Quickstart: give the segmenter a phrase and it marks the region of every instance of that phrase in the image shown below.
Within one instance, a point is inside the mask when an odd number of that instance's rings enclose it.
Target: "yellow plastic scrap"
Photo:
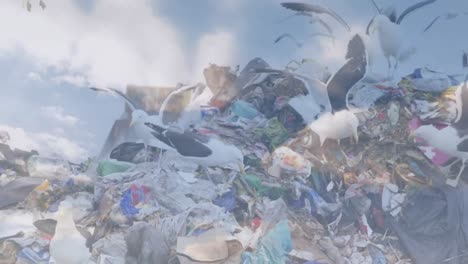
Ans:
[[[35,188],[35,190],[42,192],[46,191],[49,187],[50,185],[48,180],[47,179],[43,181],[40,185]]]

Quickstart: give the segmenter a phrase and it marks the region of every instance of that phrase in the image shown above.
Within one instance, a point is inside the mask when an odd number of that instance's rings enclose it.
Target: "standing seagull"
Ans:
[[[171,102],[171,101],[176,95],[189,90],[198,88],[198,85],[187,85],[189,86],[184,86],[170,93],[164,100],[162,104],[158,115],[150,115],[143,110],[138,108],[138,106],[134,104],[132,100],[123,93],[117,89],[109,88],[109,90],[122,97],[126,102],[128,106],[131,110],[131,119],[129,127],[131,136],[135,138],[136,140],[141,141],[145,144],[145,149],[149,146],[155,147],[161,149],[168,149],[167,145],[154,138],[151,133],[151,129],[144,125],[145,122],[148,122],[160,125],[164,124],[163,123],[163,118],[166,112],[166,108]],[[107,90],[92,87],[91,90],[102,91],[109,91]]]
[[[153,130],[151,134],[166,145],[166,149],[169,149],[175,152],[182,158],[193,162],[203,167],[216,166],[221,166],[236,163],[242,173],[244,169],[243,162],[243,153],[235,146],[226,144],[218,139],[207,137],[186,131],[183,133],[169,130],[158,125],[147,122],[144,124]]]
[[[454,179],[447,179],[446,184],[453,186],[457,186],[459,179],[465,168],[465,164],[468,159],[468,84],[467,86],[468,78],[468,53],[463,53],[463,64],[465,72],[465,80],[458,88],[456,92],[457,117],[451,125],[439,130],[432,125],[424,125],[415,130],[411,138],[418,137],[422,138],[432,146],[449,155],[461,159],[462,163],[462,166],[456,178]]]
[[[437,1],[438,0],[428,0],[420,2],[409,7],[398,17],[395,8],[388,9],[383,15],[382,13],[373,0],[372,1],[379,13],[370,22],[367,27],[366,33],[371,34],[377,29],[381,49],[384,55],[387,58],[389,73],[392,67],[391,58],[394,59],[393,69],[395,71],[399,63],[405,61],[417,51],[414,47],[409,48],[403,46],[404,39],[401,33],[400,24],[407,15],[421,8]]]
[[[90,254],[89,250],[86,246],[86,240],[77,229],[74,222],[72,212],[72,204],[68,201],[62,201],[60,205],[60,209],[58,213],[57,223],[54,235],[50,243],[50,254],[54,259],[56,264],[87,264],[89,260]]]
[[[309,124],[309,128],[319,136],[321,147],[327,138],[339,140],[352,136],[358,142],[358,135],[357,130],[359,121],[351,109],[348,108],[347,99],[349,90],[365,76],[367,63],[367,56],[365,46],[363,40],[359,35],[355,35],[350,41],[348,45],[348,50],[345,58],[348,60],[334,75],[329,82],[327,86],[328,95],[332,111],[323,113],[317,120]]]

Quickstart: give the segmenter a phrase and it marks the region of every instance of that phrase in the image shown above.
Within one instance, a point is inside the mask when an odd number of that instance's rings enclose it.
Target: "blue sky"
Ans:
[[[286,40],[274,46],[273,41],[279,34],[287,32],[302,40],[313,32],[324,32],[319,26],[308,24],[305,18],[296,17],[282,22],[291,12],[280,7],[280,0],[203,0],[191,1],[169,0],[96,0],[44,0],[48,6],[44,11],[40,10],[36,0],[31,0],[34,9],[29,13],[23,8],[21,0],[0,1],[0,31],[4,35],[0,39],[0,78],[2,86],[0,110],[0,128],[10,131],[13,145],[24,148],[35,148],[47,155],[59,155],[77,161],[98,153],[114,120],[120,116],[124,105],[120,98],[96,93],[79,87],[87,83],[123,88],[128,84],[161,85],[174,85],[178,82],[203,82],[202,69],[210,63],[244,66],[252,57],[261,57],[275,67],[281,68],[291,59],[312,58],[328,66],[334,72],[343,62],[347,43],[351,35],[333,20],[326,18],[334,30],[338,42],[334,47],[328,39],[307,39],[303,48],[298,48]],[[464,27],[468,22],[468,16],[442,22],[425,34],[420,33],[435,16],[451,11],[468,11],[468,0],[440,0],[435,4],[408,16],[402,24],[407,44],[418,48],[418,52],[398,70],[399,76],[409,73],[416,67],[427,66],[453,74],[461,73],[460,62],[461,50],[468,50],[468,35]],[[362,32],[375,11],[369,0],[315,0],[310,2],[329,6],[344,18],[353,29],[353,33]],[[392,3],[400,13],[407,6],[418,1],[411,0],[375,1],[383,8]],[[385,61],[379,56],[376,71],[384,71]]]

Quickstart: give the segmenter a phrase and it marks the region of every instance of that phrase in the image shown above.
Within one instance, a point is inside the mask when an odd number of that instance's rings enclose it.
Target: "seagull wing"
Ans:
[[[441,15],[438,16],[434,19],[433,19],[429,25],[425,28],[423,32],[425,32],[431,28],[434,24],[436,22],[443,16]]]
[[[379,14],[381,13],[381,12],[380,8],[379,8],[374,0],[370,0],[376,9]]]
[[[346,101],[349,90],[364,77],[367,65],[367,56],[365,46],[363,40],[359,35],[355,35],[348,44],[348,50],[346,56],[347,61],[331,78],[327,86],[327,90],[331,106],[334,112],[348,108]]]
[[[462,66],[466,71],[468,68],[468,53],[464,52],[462,58]],[[466,77],[465,80],[466,82]]]
[[[174,105],[178,105],[181,103],[179,102],[173,102],[174,99],[175,101],[176,95],[198,88],[197,87],[199,86],[195,85],[187,85],[189,86],[184,86],[171,92],[169,95],[167,95],[162,104],[160,110],[160,120],[165,123],[166,119],[165,116],[167,116],[168,112],[166,109],[169,104]]]
[[[425,6],[433,3],[437,1],[438,0],[427,0],[415,4],[409,7],[404,11],[402,13],[398,18],[396,22],[396,24],[401,24],[402,20],[409,14],[412,12]]]
[[[319,18],[317,18],[318,22],[323,26],[330,35],[333,35],[333,32],[331,28],[323,19]]]
[[[322,6],[318,5],[305,3],[295,2],[285,2],[280,4],[285,8],[293,10],[299,12],[308,12],[322,14],[327,14],[334,18],[336,20],[341,24],[350,32],[350,28],[343,18],[342,18],[335,12],[334,11]]]
[[[292,64],[295,64],[300,67],[301,65],[301,63],[296,60],[292,60],[290,61],[286,64],[286,68],[287,67]]]
[[[281,35],[276,38],[274,42],[275,44],[282,40],[282,39],[287,38],[291,39],[298,47],[300,47],[303,45],[299,42],[298,42],[296,38],[290,34],[289,33],[285,33]]]
[[[457,146],[457,150],[461,152],[468,152],[468,137],[465,137],[465,138],[461,140],[461,141]]]
[[[120,97],[124,98],[127,103],[132,109],[131,109],[132,111],[138,109],[138,108],[132,100],[124,93],[117,89],[113,88],[109,88],[109,90],[110,90],[116,94],[122,96]]]
[[[187,157],[206,157],[212,154],[211,149],[201,142],[190,135],[190,133],[182,133],[171,131],[157,125],[149,123],[144,124],[153,129],[152,133],[156,138],[172,147],[180,154]]]
[[[468,90],[467,79],[467,75],[463,84],[459,89],[457,92],[457,97],[456,101],[458,113],[457,114],[457,118],[454,123],[453,126],[459,130],[468,130]]]

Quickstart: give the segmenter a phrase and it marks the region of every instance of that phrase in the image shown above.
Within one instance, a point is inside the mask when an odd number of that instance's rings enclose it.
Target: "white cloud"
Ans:
[[[37,150],[41,155],[51,157],[60,157],[70,161],[77,162],[85,160],[89,154],[84,148],[64,137],[58,136],[43,132],[37,133],[28,132],[21,128],[2,125],[0,125],[0,129],[8,132],[10,136],[10,141],[7,143],[12,147],[28,151],[33,150]]]
[[[79,120],[79,118],[75,117],[75,116],[64,113],[64,109],[62,107],[58,106],[45,106],[40,108],[41,113],[45,116],[53,119],[69,126],[72,126],[77,124]]]
[[[66,83],[74,85],[78,87],[87,87],[88,82],[85,76],[77,74],[66,74],[68,75],[63,75],[52,78],[52,82],[53,81],[59,84]]]
[[[203,73],[203,69],[211,63],[230,66],[234,61],[235,55],[235,38],[233,34],[229,32],[225,31],[219,31],[219,32],[204,34],[199,40],[197,45],[196,56],[194,62],[193,73],[192,78],[199,81]]]
[[[195,75],[198,82],[202,69],[210,62],[223,64],[232,62],[236,41],[232,32],[224,31],[204,34],[200,37],[195,53],[191,50],[184,50],[178,30],[166,19],[155,15],[152,9],[150,0],[132,1],[131,5],[125,0],[97,0],[90,13],[86,13],[70,0],[50,1],[45,11],[27,12],[18,1],[0,1],[0,31],[3,35],[0,39],[0,53],[15,50],[22,50],[43,70],[52,67],[61,74],[52,79],[57,82],[65,82],[80,86],[88,84],[102,87],[106,86],[123,87],[130,83],[146,85],[173,85],[178,82],[193,81]],[[222,7],[234,11],[241,6],[235,1],[231,0]]]
[[[70,0],[50,1],[45,11],[28,12],[21,6],[21,1],[0,1],[0,31],[2,35],[0,42],[0,52],[16,49],[24,50],[33,60],[43,67],[55,67],[60,72],[78,72],[92,84],[101,86],[108,85],[124,86],[128,83],[149,84],[174,84],[187,73],[186,63],[177,32],[173,26],[163,19],[153,15],[149,0],[134,1],[130,4],[125,0],[98,0],[90,14],[85,13]],[[66,77],[62,80],[73,82],[80,79]]]
[[[42,81],[42,78],[40,74],[36,72],[29,72],[27,76],[28,78],[29,79],[33,81]]]

